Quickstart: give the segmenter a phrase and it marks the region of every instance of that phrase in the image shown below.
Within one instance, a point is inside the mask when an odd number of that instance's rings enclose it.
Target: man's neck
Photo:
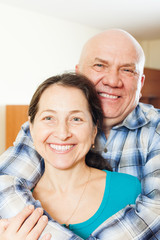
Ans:
[[[107,140],[108,138],[110,133],[110,129],[105,129],[107,128],[103,129],[103,131],[106,137]]]
[[[117,125],[118,124],[119,124],[118,120],[116,123],[115,119],[104,118],[103,123],[103,131],[106,137],[106,139],[108,139],[110,132],[113,126]]]

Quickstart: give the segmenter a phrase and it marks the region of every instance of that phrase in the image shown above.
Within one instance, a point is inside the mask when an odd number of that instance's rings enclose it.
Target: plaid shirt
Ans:
[[[114,171],[126,173],[136,176],[140,179],[142,187],[142,194],[137,199],[135,205],[126,206],[126,207],[108,219],[96,229],[87,240],[115,240],[119,239],[128,240],[132,239],[139,240],[151,240],[160,239],[160,110],[156,110],[152,106],[140,103],[133,112],[129,114],[127,118],[120,124],[113,127],[107,140],[103,133],[99,133],[96,140],[96,147],[95,151],[100,152],[104,158],[108,159]],[[44,164],[43,159],[35,152],[29,130],[29,126],[26,122],[22,127],[22,129],[17,137],[14,147],[9,148],[0,158],[0,214],[1,218],[14,216],[17,213],[27,204],[33,204],[37,207],[40,206],[40,202],[33,199],[29,189],[33,188],[40,178],[44,170]],[[44,232],[52,232],[52,239],[59,240],[80,240],[81,238],[72,233],[70,230],[64,228],[54,221],[49,217],[49,223]]]

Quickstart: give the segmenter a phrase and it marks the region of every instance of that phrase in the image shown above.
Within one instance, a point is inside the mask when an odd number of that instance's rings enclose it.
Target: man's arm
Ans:
[[[6,174],[14,176],[20,178],[25,179],[27,185],[30,189],[33,188],[41,177],[43,173],[44,169],[44,162],[40,155],[37,153],[33,145],[32,139],[30,133],[29,126],[29,122],[25,122],[22,126],[20,131],[14,143],[14,146],[11,147],[3,153],[0,157],[0,174]]]
[[[144,203],[139,202],[136,206],[140,209],[138,209],[137,210],[135,206],[128,206],[124,209],[123,209],[111,217],[98,227],[91,235],[94,239],[99,240],[107,240],[105,239],[114,240],[119,240],[123,239],[128,240],[134,240],[132,239],[139,240],[159,240],[160,238],[160,216],[159,214],[155,214],[152,210],[147,207],[142,206],[146,203],[142,202]],[[93,238],[88,238],[88,240],[90,240]]]
[[[136,204],[132,206],[128,206],[104,222],[92,235],[97,239],[107,239],[107,238],[111,240],[124,239],[126,240],[131,239],[139,240],[160,239],[160,124],[151,134],[146,137],[147,134],[145,134],[145,138],[143,138],[143,142],[145,146],[146,160],[143,167],[138,167],[142,177],[141,179],[142,193],[136,200]],[[123,188],[122,193],[123,195]]]

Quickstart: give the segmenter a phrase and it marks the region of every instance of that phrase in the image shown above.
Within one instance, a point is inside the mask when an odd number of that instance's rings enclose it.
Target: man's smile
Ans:
[[[119,98],[119,96],[111,95],[106,93],[100,92],[98,92],[98,96],[99,95],[102,97],[106,98],[115,99]]]

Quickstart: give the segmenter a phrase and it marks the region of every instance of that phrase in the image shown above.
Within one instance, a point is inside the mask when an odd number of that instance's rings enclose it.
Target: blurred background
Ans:
[[[33,93],[39,84],[48,77],[67,71],[74,71],[74,68],[79,59],[79,56],[83,45],[90,37],[103,30],[110,28],[121,28],[132,34],[139,42],[143,48],[146,56],[145,70],[146,78],[142,101],[153,104],[156,107],[160,107],[160,0],[136,0],[132,1],[128,0],[56,0],[0,0],[0,79],[1,83],[0,92],[0,154],[4,151],[6,147],[12,145],[14,137],[20,126],[16,124],[17,121],[15,117],[20,118],[20,125],[26,118],[27,107]]]

